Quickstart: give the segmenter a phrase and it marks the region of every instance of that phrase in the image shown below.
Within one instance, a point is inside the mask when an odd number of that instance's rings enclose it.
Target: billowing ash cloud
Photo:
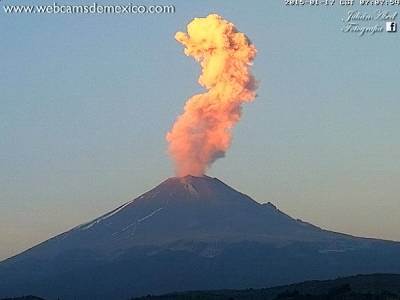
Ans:
[[[166,136],[169,146],[168,150],[175,163],[177,176],[192,175],[199,176],[204,174],[208,167],[217,159],[224,156],[231,143],[232,135],[231,130],[241,117],[241,105],[246,102],[251,102],[255,97],[255,80],[250,72],[249,68],[256,54],[256,49],[245,35],[237,30],[233,24],[225,20],[220,15],[212,14],[204,18],[194,18],[187,27],[187,33],[179,32],[175,35],[176,40],[185,46],[185,54],[192,57],[201,64],[202,72],[198,82],[208,90],[204,93],[195,95],[186,102],[183,113],[178,117],[173,126]]]

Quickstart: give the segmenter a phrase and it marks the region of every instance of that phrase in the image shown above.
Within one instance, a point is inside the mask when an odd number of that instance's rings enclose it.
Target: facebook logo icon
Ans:
[[[392,21],[390,22],[386,22],[386,31],[389,32],[396,32],[397,30],[397,23]]]

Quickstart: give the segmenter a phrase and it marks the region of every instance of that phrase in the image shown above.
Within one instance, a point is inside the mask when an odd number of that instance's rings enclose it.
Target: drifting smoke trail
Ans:
[[[255,81],[249,70],[256,53],[255,47],[243,33],[238,32],[234,25],[214,13],[204,18],[195,18],[187,27],[187,33],[179,32],[175,35],[176,40],[186,47],[184,51],[187,56],[191,56],[199,62],[202,68],[202,72],[198,82],[209,91],[202,94],[195,95],[186,102],[183,113],[178,117],[171,130],[167,134],[166,138],[169,143],[169,153],[175,161],[177,176],[192,175],[199,176],[203,175],[208,167],[217,159],[224,156],[231,143],[231,128],[240,120],[242,103],[252,101],[255,97]]]

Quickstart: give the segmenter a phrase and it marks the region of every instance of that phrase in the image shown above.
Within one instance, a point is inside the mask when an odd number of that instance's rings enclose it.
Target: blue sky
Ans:
[[[328,229],[366,236],[400,240],[400,141],[398,132],[400,128],[400,85],[399,34],[380,33],[363,37],[341,31],[343,18],[350,9],[373,13],[377,8],[343,7],[285,7],[282,1],[199,1],[194,3],[174,0],[156,2],[175,5],[177,13],[162,15],[9,15],[0,12],[0,242],[0,259],[16,253],[52,236],[93,218],[139,195],[173,174],[172,164],[166,153],[165,135],[180,112],[187,98],[203,90],[198,84],[199,66],[183,54],[182,47],[174,39],[175,31],[182,31],[192,18],[217,13],[231,21],[252,40],[259,52],[252,69],[259,82],[258,96],[255,102],[245,106],[243,118],[235,129],[232,147],[225,158],[217,161],[208,174],[217,177],[260,202],[270,201],[289,214]],[[17,2],[38,4],[53,3],[41,0]],[[0,5],[16,3],[12,0],[3,0]]]

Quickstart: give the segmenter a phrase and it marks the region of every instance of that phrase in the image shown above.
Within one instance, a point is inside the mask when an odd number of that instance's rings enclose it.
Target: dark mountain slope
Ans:
[[[359,238],[324,230],[310,224],[291,218],[271,204],[261,204],[214,178],[186,176],[182,178],[170,178],[150,191],[107,214],[42,243],[14,257],[0,263],[0,297],[29,294],[52,298],[73,299],[121,299],[133,296],[182,290],[260,287],[303,281],[309,279],[322,279],[354,274],[379,272],[392,273],[400,272],[400,243],[379,240]]]

